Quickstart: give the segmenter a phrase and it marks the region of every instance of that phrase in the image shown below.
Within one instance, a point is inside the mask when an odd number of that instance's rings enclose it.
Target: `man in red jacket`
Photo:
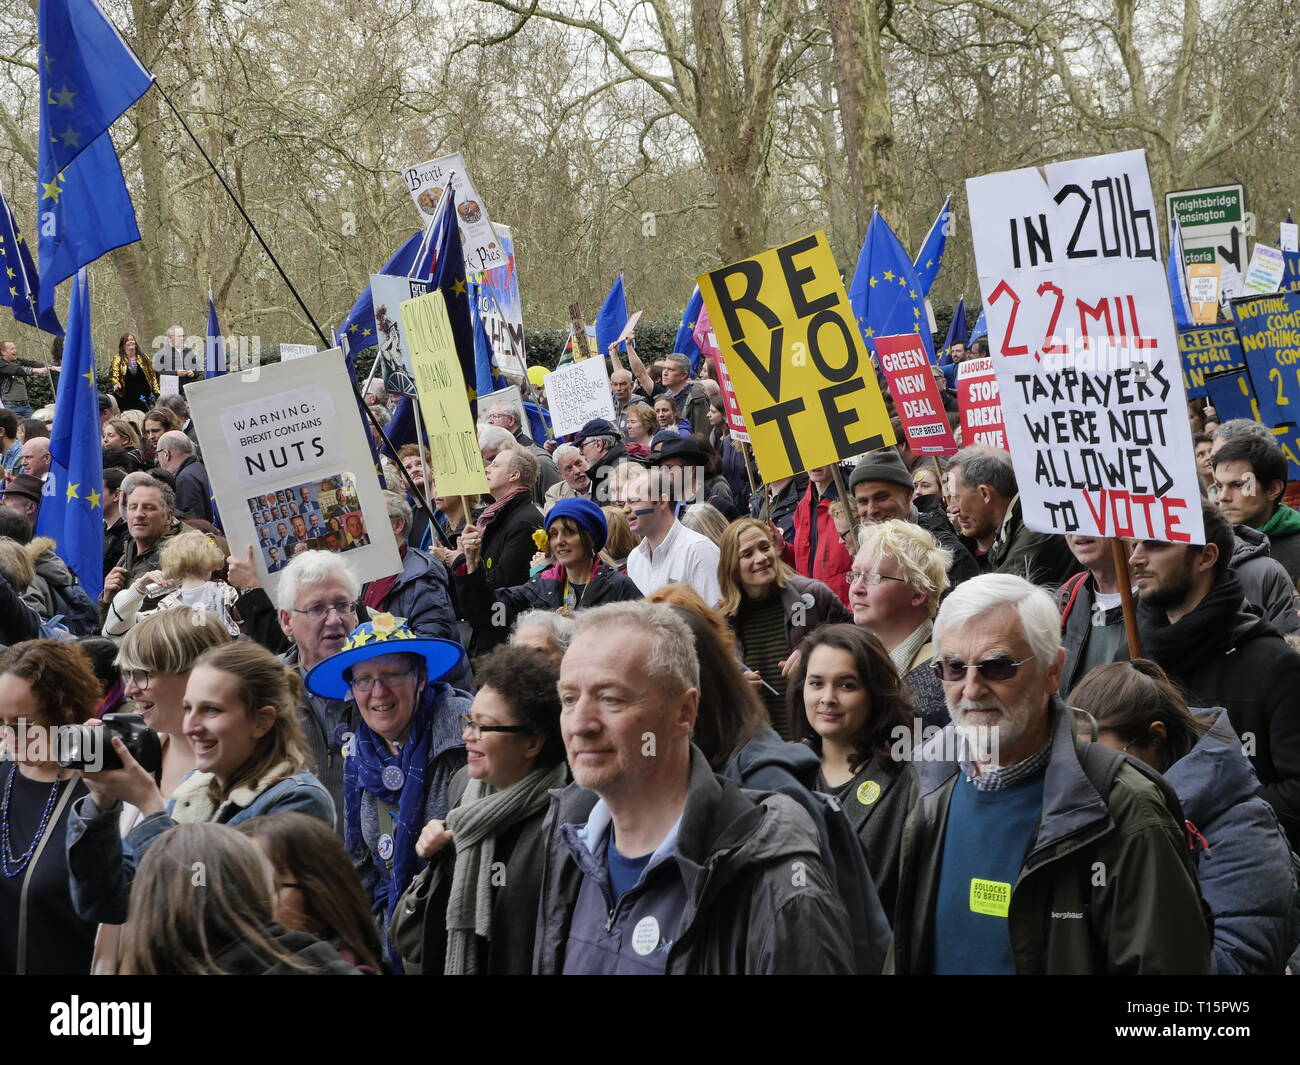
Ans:
[[[847,574],[852,569],[852,556],[841,539],[830,513],[830,507],[838,498],[831,465],[808,470],[809,486],[795,510],[794,521],[795,536],[793,545],[786,543],[779,529],[772,526],[774,539],[784,561],[801,574],[821,581],[830,587],[845,605],[849,608]]]

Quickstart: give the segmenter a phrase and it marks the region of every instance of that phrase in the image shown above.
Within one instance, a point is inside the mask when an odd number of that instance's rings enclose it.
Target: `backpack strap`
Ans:
[[[1059,593],[1062,629],[1064,630],[1068,618],[1080,591],[1089,575],[1087,571],[1070,577],[1062,586]]]

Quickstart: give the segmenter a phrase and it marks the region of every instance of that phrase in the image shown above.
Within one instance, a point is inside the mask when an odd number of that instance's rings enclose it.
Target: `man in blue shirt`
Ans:
[[[786,795],[769,795],[758,803],[713,771],[691,740],[699,696],[699,667],[690,630],[670,606],[637,602],[592,607],[576,614],[575,634],[560,667],[561,728],[575,782],[554,798],[547,819],[546,859],[534,970],[544,974],[848,973],[852,967],[846,911],[821,862],[819,837],[808,814]]]
[[[1048,593],[1011,574],[985,574],[964,582],[945,599],[934,624],[935,664],[953,723],[911,754],[920,776],[919,799],[905,830],[890,972],[968,974],[1209,972],[1209,937],[1183,827],[1173,816],[1159,784],[1125,755],[1076,739],[1073,717],[1056,693],[1064,657],[1057,608]]]

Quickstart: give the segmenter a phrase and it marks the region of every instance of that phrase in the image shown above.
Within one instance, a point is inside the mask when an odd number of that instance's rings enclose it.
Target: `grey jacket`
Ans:
[[[1283,635],[1300,630],[1300,615],[1293,604],[1292,598],[1295,593],[1295,587],[1285,567],[1271,556],[1271,544],[1268,536],[1256,529],[1238,524],[1234,529],[1236,540],[1230,565],[1237,575],[1246,598],[1261,616]]]
[[[755,803],[733,783],[712,773],[701,751],[692,747],[688,796],[672,858],[685,887],[687,901],[669,947],[665,970],[670,974],[851,973],[847,914],[821,863],[817,834],[807,814],[785,795],[770,795]],[[564,972],[571,922],[585,873],[562,838],[561,826],[584,824],[597,801],[596,794],[574,784],[555,794],[543,828],[547,854],[540,901],[533,973],[556,974]],[[610,918],[616,921],[620,912],[634,924],[639,887],[624,895]]]
[[[1205,839],[1198,853],[1198,870],[1202,893],[1214,915],[1211,964],[1214,974],[1281,974],[1293,948],[1290,921],[1296,890],[1289,843],[1272,807],[1257,795],[1260,783],[1223,708],[1196,712],[1211,728],[1186,755],[1168,768],[1163,775],[1176,792],[1189,825]]]

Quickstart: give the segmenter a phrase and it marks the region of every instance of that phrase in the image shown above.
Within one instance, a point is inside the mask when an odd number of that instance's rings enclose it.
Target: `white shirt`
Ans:
[[[681,583],[694,589],[710,607],[715,606],[722,600],[718,577],[720,554],[718,547],[708,538],[685,527],[675,519],[665,539],[652,551],[648,539],[643,539],[628,557],[627,574],[644,596],[648,595],[671,582]]]

